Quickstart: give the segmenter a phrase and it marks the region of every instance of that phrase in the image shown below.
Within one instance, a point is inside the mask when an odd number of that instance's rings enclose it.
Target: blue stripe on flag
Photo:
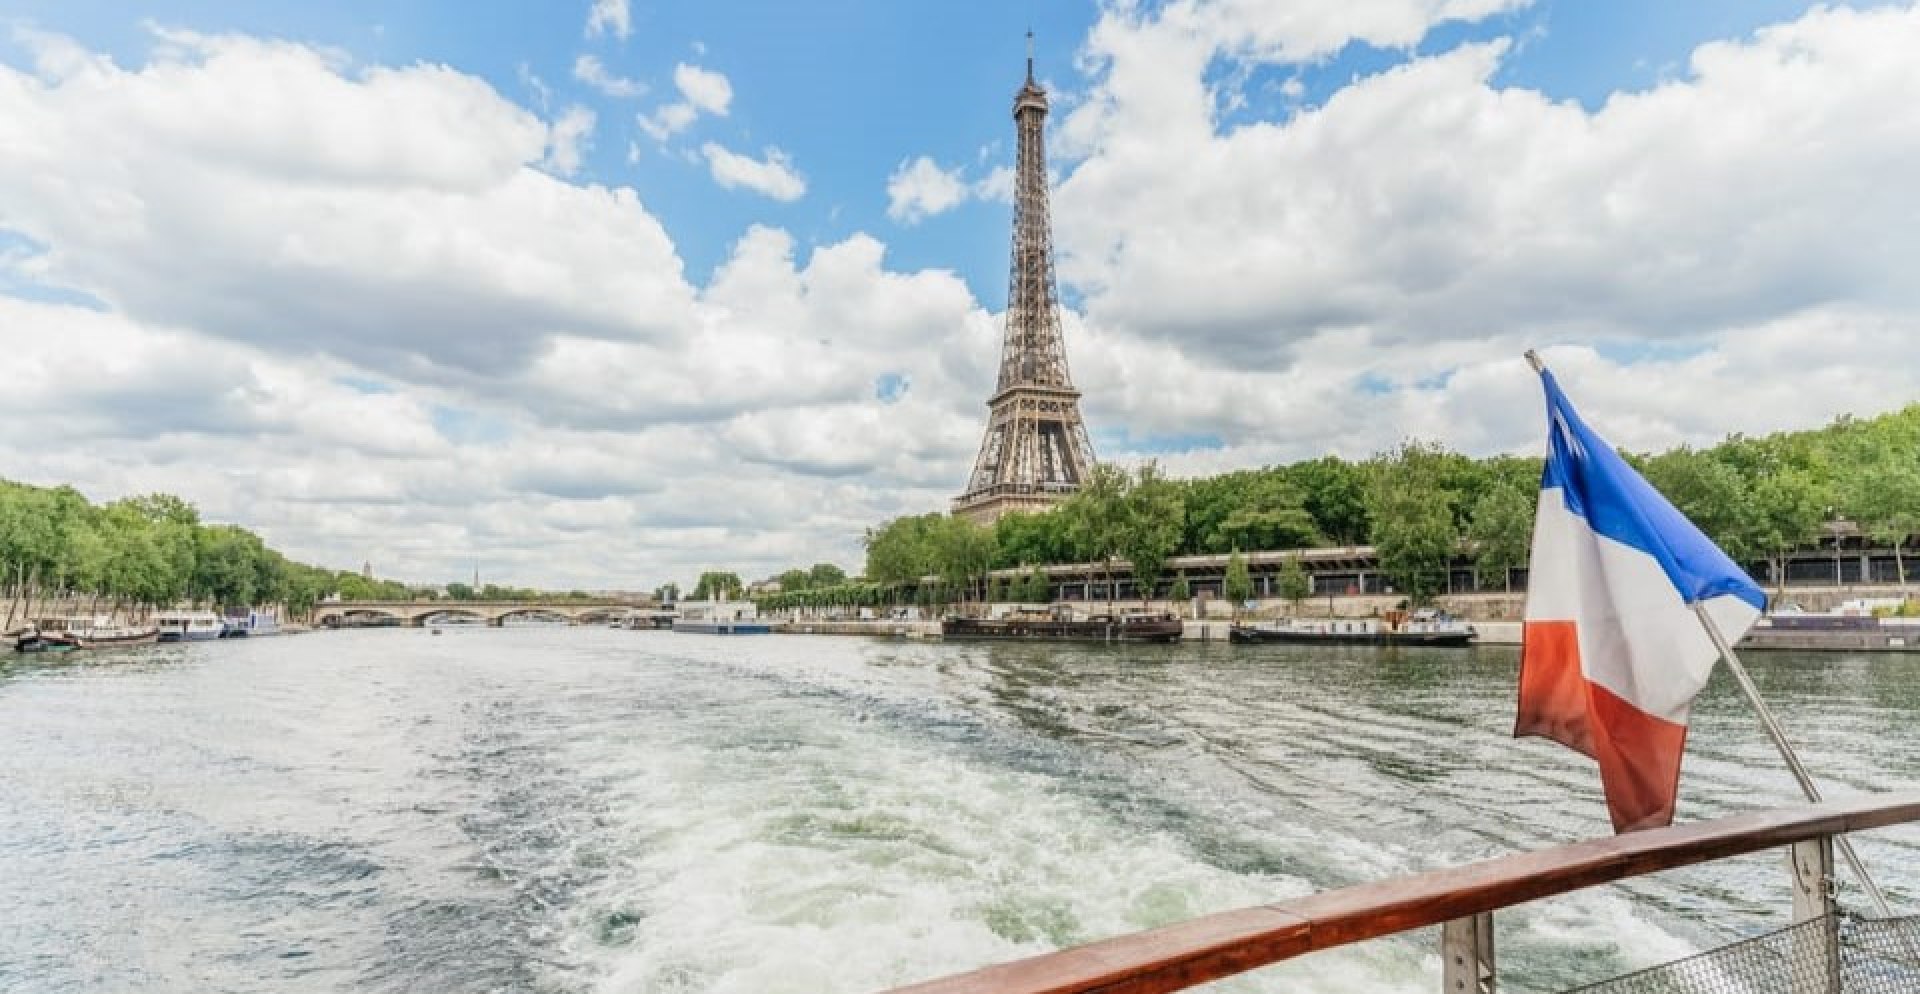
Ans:
[[[1654,557],[1687,604],[1729,594],[1764,610],[1765,594],[1750,577],[1581,420],[1549,371],[1540,373],[1547,397],[1549,450],[1543,475],[1542,489],[1561,488],[1567,508],[1600,534]]]

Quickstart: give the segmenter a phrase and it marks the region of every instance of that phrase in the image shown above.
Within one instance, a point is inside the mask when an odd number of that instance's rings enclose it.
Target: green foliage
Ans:
[[[1178,546],[1184,522],[1184,500],[1180,487],[1167,479],[1154,462],[1150,461],[1137,470],[1125,495],[1121,552],[1129,562],[1136,587],[1142,600],[1151,599],[1167,559]]]
[[[1297,607],[1299,603],[1312,594],[1312,582],[1302,566],[1297,556],[1289,555],[1283,560],[1278,575],[1278,586],[1280,595]]]
[[[1426,602],[1442,588],[1448,567],[1462,530],[1455,512],[1462,499],[1461,487],[1467,477],[1461,465],[1463,458],[1432,444],[1411,440],[1373,460],[1367,497],[1372,526],[1372,540],[1381,570],[1415,604]]]
[[[738,575],[730,571],[708,571],[701,573],[691,596],[691,600],[712,600],[724,597],[728,599],[737,599],[743,589],[743,585]]]
[[[336,589],[331,573],[287,560],[249,531],[233,525],[204,525],[195,507],[180,498],[162,493],[129,497],[96,507],[71,487],[42,488],[0,480],[0,580],[25,596],[86,595],[119,605],[156,607],[189,601],[234,609],[275,602],[301,612]]]
[[[1846,485],[1845,496],[1848,506],[1862,532],[1874,540],[1894,545],[1899,584],[1906,584],[1906,560],[1901,547],[1910,536],[1920,533],[1920,465],[1912,451],[1896,455],[1890,454],[1858,468]]]
[[[1009,513],[998,519],[994,526],[997,550],[995,567],[1006,568],[1037,563],[1067,562],[1073,558],[1073,551],[1066,534],[1065,522],[1057,510],[1041,513]]]
[[[1008,601],[1007,590],[1007,583],[1003,578],[995,577],[990,580],[988,587],[987,602],[992,603],[1002,603]]]
[[[1254,590],[1245,556],[1236,550],[1230,556],[1225,569],[1223,583],[1223,596],[1232,603],[1236,617],[1242,604],[1252,598]]]
[[[1046,573],[1041,567],[1035,565],[1026,577],[1025,590],[1022,600],[1028,603],[1043,604],[1051,601],[1052,586]]]
[[[1179,571],[1170,587],[1168,594],[1169,599],[1182,602],[1190,600],[1192,596],[1191,586],[1184,571]]]
[[[1070,546],[1084,560],[1102,563],[1107,575],[1109,600],[1113,597],[1112,568],[1116,558],[1129,561],[1141,597],[1150,597],[1167,558],[1179,547],[1185,522],[1185,500],[1182,486],[1166,478],[1153,461],[1133,472],[1111,464],[1096,464],[1083,488],[1065,501],[1057,512],[1065,522]]]
[[[1537,487],[1523,488],[1510,482],[1503,482],[1484,492],[1472,507],[1467,535],[1475,545],[1474,563],[1481,583],[1492,582],[1503,588],[1509,585],[1510,570],[1527,563],[1533,516],[1537,501]]]

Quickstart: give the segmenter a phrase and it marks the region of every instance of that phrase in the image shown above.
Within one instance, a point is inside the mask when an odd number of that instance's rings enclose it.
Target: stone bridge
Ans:
[[[497,627],[514,617],[557,616],[577,625],[603,621],[635,611],[652,609],[656,605],[643,601],[592,601],[544,602],[453,600],[430,600],[426,601],[336,601],[317,604],[313,612],[313,624],[322,627],[339,627],[377,623],[390,618],[404,626],[420,627],[432,619],[463,619],[480,621]]]

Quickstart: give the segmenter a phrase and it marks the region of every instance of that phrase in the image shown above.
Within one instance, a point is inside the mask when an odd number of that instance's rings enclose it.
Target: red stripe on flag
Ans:
[[[1514,734],[1544,736],[1597,759],[1611,819],[1617,833],[1671,824],[1687,727],[1643,713],[1606,688],[1588,681],[1581,671],[1576,623],[1570,621],[1528,621],[1524,628],[1519,710]]]

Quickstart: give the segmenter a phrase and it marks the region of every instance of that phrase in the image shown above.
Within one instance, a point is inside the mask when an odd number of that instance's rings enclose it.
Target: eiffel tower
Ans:
[[[1054,275],[1043,132],[1048,106],[1047,93],[1034,82],[1030,32],[1026,82],[1014,98],[1013,113],[1017,130],[1017,164],[1009,291],[1002,358],[986,432],[964,494],[953,501],[953,514],[987,525],[1008,512],[1043,510],[1079,489],[1095,460],[1068,369]]]

